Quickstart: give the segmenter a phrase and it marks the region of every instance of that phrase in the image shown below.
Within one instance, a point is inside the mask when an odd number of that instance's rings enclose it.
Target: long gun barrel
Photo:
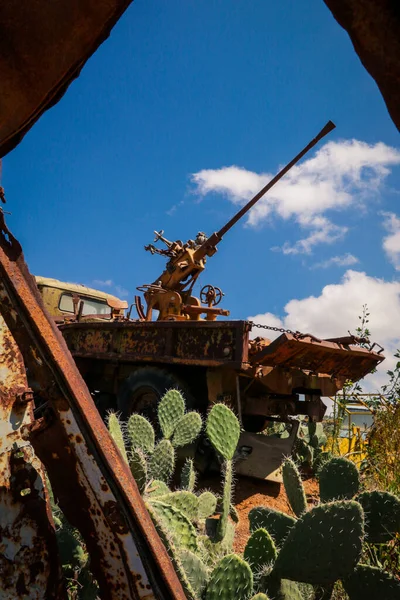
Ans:
[[[201,250],[205,250],[204,254],[212,255],[216,252],[215,245],[220,242],[224,234],[228,231],[273,187],[299,160],[324,137],[336,127],[332,121],[328,121],[315,138],[305,147],[268,183],[244,206],[217,232],[211,235],[209,239],[203,244]]]

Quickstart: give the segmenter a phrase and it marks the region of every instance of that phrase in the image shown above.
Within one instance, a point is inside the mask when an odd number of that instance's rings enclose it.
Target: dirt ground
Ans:
[[[257,480],[244,477],[237,477],[234,492],[234,503],[239,515],[240,520],[236,527],[234,551],[242,553],[249,536],[249,529],[248,514],[251,509],[257,506],[268,506],[291,515],[294,515],[289,505],[283,484],[279,484],[270,482]],[[309,506],[316,504],[318,500],[318,485],[315,479],[302,474],[305,491]],[[218,477],[202,481],[200,487],[210,489],[216,493],[220,493],[221,480]]]

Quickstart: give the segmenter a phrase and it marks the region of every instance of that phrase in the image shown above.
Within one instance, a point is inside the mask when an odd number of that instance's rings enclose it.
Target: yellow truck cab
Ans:
[[[120,318],[124,316],[124,310],[128,307],[128,303],[119,299],[113,295],[78,284],[62,282],[56,279],[36,276],[36,282],[45,304],[47,311],[58,321],[73,320],[77,318],[91,319],[105,319]]]

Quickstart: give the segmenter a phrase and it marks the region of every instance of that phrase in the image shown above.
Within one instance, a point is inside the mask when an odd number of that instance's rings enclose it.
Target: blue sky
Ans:
[[[60,102],[42,117],[20,145],[3,159],[3,182],[8,200],[8,224],[21,241],[32,273],[94,285],[93,281],[114,282],[100,287],[132,299],[136,286],[153,281],[163,266],[163,259],[144,253],[143,246],[153,240],[153,230],[162,228],[169,239],[193,237],[200,229],[210,234],[219,228],[251,193],[313,137],[330,118],[338,127],[308,158],[313,160],[300,167],[252,219],[236,226],[224,240],[200,282],[218,285],[225,291],[224,305],[235,319],[255,316],[296,328],[313,327],[316,334],[327,336],[354,328],[363,302],[372,299],[371,330],[393,350],[400,340],[400,287],[396,267],[400,266],[400,223],[397,219],[400,184],[400,147],[398,133],[389,117],[377,86],[359,62],[348,38],[321,0],[309,0],[306,5],[290,0],[275,3],[256,0],[251,2],[175,0],[135,0],[102,46],[90,60]]]

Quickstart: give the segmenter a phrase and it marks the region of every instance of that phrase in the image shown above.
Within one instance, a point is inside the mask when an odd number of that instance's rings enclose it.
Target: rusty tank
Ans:
[[[165,257],[167,263],[162,273],[150,283],[137,287],[139,292],[129,310],[125,313],[126,304],[114,297],[92,290],[37,277],[37,282],[47,308],[55,319],[102,416],[110,409],[118,409],[126,419],[133,412],[139,412],[154,421],[158,402],[166,390],[175,387],[183,391],[188,405],[204,413],[214,402],[223,401],[236,411],[243,428],[239,448],[236,470],[239,474],[280,482],[280,466],[283,456],[290,454],[296,438],[299,422],[296,416],[302,415],[314,422],[322,421],[326,408],[321,397],[336,395],[347,380],[358,381],[383,361],[382,349],[373,347],[368,341],[350,335],[333,339],[319,339],[311,334],[284,330],[274,342],[261,336],[251,340],[251,333],[260,325],[244,320],[229,320],[229,310],[219,307],[223,297],[221,289],[209,284],[202,286],[199,299],[193,295],[193,287],[205,269],[207,259],[214,256],[223,237],[264,195],[276,182],[334,127],[330,121],[309,144],[217,232],[209,236],[202,232],[185,242],[168,240],[162,231],[156,232],[155,240],[145,250]],[[272,421],[288,423],[289,437],[282,439],[266,434]],[[155,246],[160,241],[165,247]]]

